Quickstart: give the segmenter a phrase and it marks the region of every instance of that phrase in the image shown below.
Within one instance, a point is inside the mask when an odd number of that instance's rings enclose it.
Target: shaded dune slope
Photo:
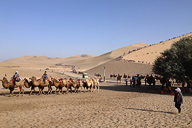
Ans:
[[[110,61],[106,63],[105,63],[93,68],[86,71],[87,72],[89,76],[93,77],[95,73],[100,73],[102,76],[103,78],[104,74],[104,66],[105,68],[105,77],[108,78],[109,78],[110,74],[112,73],[119,74],[123,75],[124,73],[128,75],[132,75],[141,74],[146,75],[147,73],[151,74],[152,72],[152,65],[142,64],[137,63],[123,62],[116,59],[111,61]]]

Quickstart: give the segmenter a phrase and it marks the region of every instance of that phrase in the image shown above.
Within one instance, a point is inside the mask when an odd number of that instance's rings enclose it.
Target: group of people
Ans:
[[[18,82],[22,79],[19,77],[19,73],[20,72],[16,71],[12,78],[14,85],[16,88],[16,83],[14,82]],[[44,81],[44,84],[48,78],[46,70],[43,75],[42,76],[42,77]]]
[[[139,76],[133,76],[131,80],[130,78],[130,86],[136,87],[134,86],[136,86],[140,87],[141,85],[141,77]],[[126,87],[128,83],[128,79],[125,79],[126,85]]]

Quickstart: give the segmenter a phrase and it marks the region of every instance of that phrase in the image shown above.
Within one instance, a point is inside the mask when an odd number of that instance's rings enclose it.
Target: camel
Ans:
[[[91,92],[92,92],[93,88],[93,81],[89,79],[86,79],[86,82],[84,82],[83,87],[88,89],[87,90],[87,92],[89,87]]]
[[[32,91],[36,92],[35,91],[35,86],[33,86],[32,81],[29,82],[25,77],[24,79],[24,85],[26,88],[30,88],[31,86],[31,91],[29,95],[31,95]]]
[[[53,78],[51,77],[49,78],[48,79],[49,84],[48,87],[48,93],[46,94],[51,94],[52,92],[52,86],[54,86],[53,83]]]
[[[13,89],[19,87],[20,89],[19,95],[17,96],[19,96],[22,90],[23,94],[24,94],[23,83],[22,81],[17,82],[15,81],[16,86],[14,88],[14,84],[12,79],[9,83],[7,79],[8,78],[3,77],[3,79],[1,80],[0,81],[2,81],[2,86],[6,89],[9,89],[10,91],[10,95],[8,96],[14,95],[13,91],[15,90]]]
[[[80,85],[79,86],[79,81],[77,80],[72,80],[70,77],[71,83],[71,87],[73,87],[75,91],[75,94],[77,92],[78,94],[78,90]],[[72,88],[71,89],[72,91]]]
[[[114,78],[118,76],[116,75],[111,73],[110,76],[110,78],[114,77]]]
[[[92,79],[93,83],[93,87],[95,87],[94,92],[97,88],[99,93],[99,81],[96,77],[95,79]]]
[[[55,77],[52,81],[54,86],[56,87],[55,94],[57,90],[59,88],[60,82],[58,80],[57,81]]]
[[[36,95],[35,88],[38,87],[40,92],[40,86],[37,84],[33,84],[33,82],[31,81],[29,82],[25,77],[24,81],[24,85],[26,88],[30,88],[31,86],[31,90],[29,95],[33,94],[32,93],[32,91],[34,91]],[[37,79],[35,77],[32,79]]]
[[[81,86],[81,93],[82,91],[82,90],[84,82],[83,80],[78,79],[77,82],[79,83],[77,83],[80,89]]]
[[[127,78],[127,75],[125,74],[124,73],[123,78]]]
[[[66,79],[62,82],[66,84],[66,86],[65,86],[67,89],[66,94],[68,94],[70,88],[72,94],[72,85],[73,87],[72,83],[73,85],[72,80],[73,79],[67,80]]]
[[[117,79],[117,85],[119,80],[121,85],[121,77],[123,76],[118,74]]]
[[[49,83],[46,79],[46,81],[44,84],[43,78],[41,78],[37,80],[36,81],[36,77],[33,76],[31,79],[33,86],[38,87],[39,87],[39,94],[43,94],[41,93],[45,94],[44,89],[45,86],[46,88],[49,84]]]
[[[155,84],[155,80],[151,74],[151,76],[147,75],[146,78],[146,80],[150,87],[151,87],[152,82],[154,86]]]
[[[53,84],[56,88],[55,94],[58,88],[59,90],[58,95],[60,92],[60,90],[63,95],[63,91],[62,88],[65,87],[67,88],[67,94],[69,90],[69,87],[66,79],[62,80],[64,79],[60,79],[58,80],[54,78],[53,80]]]
[[[101,74],[97,73],[94,74],[96,75],[94,76],[101,77]]]
[[[49,86],[49,83],[47,79],[45,82],[45,84],[43,78],[40,78],[40,83],[39,88],[41,89],[40,94],[42,93],[45,94],[44,90],[44,86],[45,87]]]

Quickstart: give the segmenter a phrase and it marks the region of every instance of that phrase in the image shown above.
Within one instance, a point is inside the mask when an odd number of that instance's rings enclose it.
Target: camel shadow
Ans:
[[[163,95],[171,95],[169,96],[174,95],[171,93],[175,91],[174,90],[178,87],[172,87],[172,92],[164,90],[163,93],[163,94],[161,92],[161,85],[150,86],[148,85],[144,86],[146,85],[141,85],[140,87],[138,86],[132,87],[134,86],[126,85],[128,86],[121,84],[116,84],[114,85],[113,83],[109,83],[109,85],[106,85],[100,86],[100,89],[107,90],[115,91],[130,92],[146,93]],[[186,92],[187,93],[182,92],[184,96],[192,96],[192,93]],[[111,87],[110,84],[113,84]]]
[[[129,86],[123,85],[116,85],[118,84],[111,86],[107,85],[106,87],[106,85],[100,86],[100,89],[107,90],[116,91],[129,92],[133,92],[146,93],[157,94],[161,94],[161,86],[156,86],[158,85],[154,86],[151,86],[153,87],[141,85],[140,87],[136,86],[135,87],[128,85]],[[168,92],[167,95],[170,95]],[[165,92],[164,94],[166,94]]]
[[[150,110],[144,109],[130,108],[126,108],[128,109],[140,111],[150,112],[159,113],[173,114],[178,114],[174,112],[170,112],[160,111]]]
[[[7,92],[1,92],[0,95],[1,96],[9,97],[10,94],[8,90]],[[30,92],[31,91],[26,91],[25,90],[24,95],[27,95],[28,94],[29,96]],[[14,91],[14,95],[16,95],[16,97],[19,93],[19,91]],[[20,93],[20,95],[23,95],[23,93]]]

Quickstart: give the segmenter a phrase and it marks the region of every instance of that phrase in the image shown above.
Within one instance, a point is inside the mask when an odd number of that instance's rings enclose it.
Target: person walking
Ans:
[[[181,113],[181,104],[183,104],[183,96],[181,92],[180,88],[176,88],[175,90],[175,94],[174,99],[176,109],[177,108],[179,113]]]

